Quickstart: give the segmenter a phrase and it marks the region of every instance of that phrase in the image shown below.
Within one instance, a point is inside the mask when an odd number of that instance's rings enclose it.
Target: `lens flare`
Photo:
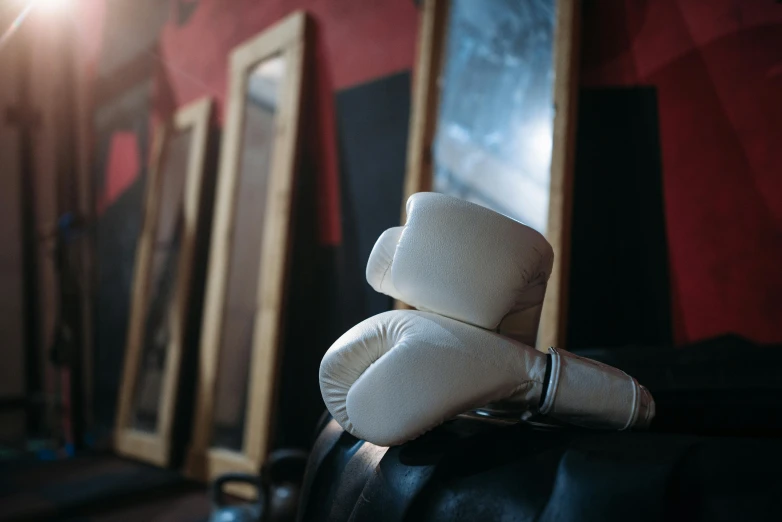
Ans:
[[[33,1],[29,1],[13,21],[8,28],[0,37],[0,51],[5,46],[8,41],[21,26],[26,18],[35,6],[37,2]]]
[[[19,29],[27,17],[33,9],[39,9],[44,12],[49,13],[54,13],[63,10],[71,0],[30,0],[25,3],[18,3],[24,5],[21,11],[6,30],[0,36],[0,50],[5,46],[8,41]]]

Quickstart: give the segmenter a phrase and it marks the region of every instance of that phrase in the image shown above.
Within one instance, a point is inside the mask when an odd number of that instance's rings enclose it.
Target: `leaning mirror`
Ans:
[[[162,125],[156,130],[154,148],[146,188],[144,218],[137,248],[128,338],[118,407],[116,449],[119,453],[163,466],[168,465],[171,457],[171,440],[176,410],[182,357],[188,349],[188,320],[193,311],[194,275],[197,239],[202,233],[203,209],[207,206],[204,182],[212,100],[202,99],[178,111],[172,120]]]
[[[577,18],[576,0],[424,0],[420,31],[413,108],[409,138],[405,199],[414,192],[434,190],[478,203],[524,223],[546,235],[556,254],[554,271],[549,282],[540,325],[539,346],[550,346],[564,343],[565,282],[567,270],[576,73],[573,35]]]
[[[196,417],[187,468],[189,476],[206,480],[227,472],[257,472],[267,452],[273,419],[273,401],[278,353],[281,339],[283,295],[287,270],[299,117],[305,49],[306,15],[295,13],[253,39],[237,47],[231,55],[228,105],[220,162],[219,182],[212,242],[202,339]]]

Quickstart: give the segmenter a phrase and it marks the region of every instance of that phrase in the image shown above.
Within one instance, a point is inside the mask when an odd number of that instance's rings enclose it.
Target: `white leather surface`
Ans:
[[[478,205],[438,193],[416,193],[407,202],[407,222],[405,226],[390,229],[379,238],[369,259],[366,274],[369,284],[376,290],[400,300],[420,310],[430,311],[487,329],[500,328],[501,332],[534,347],[540,310],[553,262],[553,249],[540,233],[518,222]]]
[[[402,299],[399,293],[393,285],[391,275],[391,268],[396,248],[405,227],[392,227],[381,234],[371,252],[368,261],[366,271],[366,276],[367,280],[376,291],[390,296],[398,300]]]
[[[538,411],[566,422],[587,427],[618,429],[647,426],[655,412],[652,396],[631,377],[614,368],[559,350],[551,350],[552,367],[543,404],[541,398],[548,357],[533,349],[545,289],[553,261],[553,251],[542,235],[526,226],[478,205],[436,193],[417,193],[407,201],[408,224],[387,230],[376,242],[367,264],[366,277],[372,288],[415,307],[420,311],[391,311],[366,319],[339,338],[325,354],[320,367],[320,388],[327,407],[337,421],[351,434],[381,446],[400,444],[414,438],[457,415],[495,402],[509,406],[512,411]],[[488,330],[497,328],[502,335]]]
[[[532,408],[538,407],[546,365],[546,356],[531,348],[491,332],[431,313],[415,311],[391,311],[372,317],[355,326],[336,341],[324,356],[320,368],[320,387],[326,405],[336,420],[351,434],[378,445],[396,445],[416,437],[454,416],[492,402],[509,399]]]

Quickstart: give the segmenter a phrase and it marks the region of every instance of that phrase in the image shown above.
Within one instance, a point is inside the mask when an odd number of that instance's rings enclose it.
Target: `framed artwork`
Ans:
[[[254,38],[235,48],[231,54],[226,120],[221,148],[215,218],[212,233],[196,398],[196,412],[186,471],[193,478],[208,480],[227,472],[258,472],[268,451],[272,431],[275,384],[283,323],[284,294],[290,246],[294,182],[296,168],[308,19],[304,12],[296,12]],[[247,497],[253,492],[233,483],[235,494]]]
[[[171,457],[171,441],[177,405],[177,397],[182,360],[186,350],[188,320],[192,312],[192,296],[198,281],[194,281],[195,258],[205,204],[205,169],[207,159],[212,100],[204,98],[180,109],[171,120],[160,126],[155,133],[151,165],[147,179],[142,228],[137,248],[128,335],[116,423],[115,448],[118,453],[162,466],[169,465]]]
[[[544,234],[555,249],[555,260],[541,316],[538,345],[544,347],[564,344],[568,268],[577,86],[578,0],[424,0],[420,27],[404,197],[420,191],[442,192],[478,203],[524,223]]]

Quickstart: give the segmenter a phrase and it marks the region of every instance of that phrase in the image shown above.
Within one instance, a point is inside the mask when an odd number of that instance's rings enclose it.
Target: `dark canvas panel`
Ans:
[[[568,317],[567,348],[613,347],[631,344],[650,345],[670,345],[672,341],[672,321],[667,242],[665,228],[656,89],[649,87],[586,89],[581,92],[577,129],[578,135],[575,161],[569,310]]]

